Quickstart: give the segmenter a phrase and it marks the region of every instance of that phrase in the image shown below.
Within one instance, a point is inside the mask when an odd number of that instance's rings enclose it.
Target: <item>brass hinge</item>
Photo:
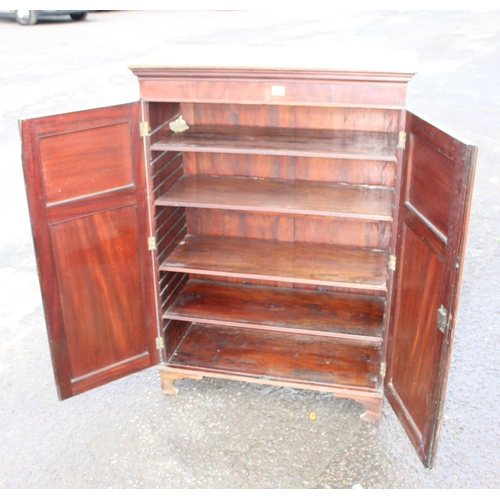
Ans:
[[[384,362],[381,363],[380,373],[382,377],[385,377],[386,373],[386,363]]]
[[[448,311],[442,304],[437,311],[437,325],[439,330],[443,333],[445,333],[447,325],[448,319]]]
[[[156,348],[159,350],[164,348],[164,341],[162,337],[157,337],[156,340]]]
[[[398,143],[398,145],[397,146],[401,148],[405,148],[406,142],[406,133],[404,132],[399,132]]]
[[[395,271],[396,267],[396,257],[395,255],[391,255],[389,258],[388,266],[389,270],[394,271]]]
[[[149,133],[149,123],[146,121],[141,121],[139,125],[140,127],[140,136],[143,137],[148,135]]]
[[[155,250],[157,249],[156,244],[156,238],[153,236],[149,237],[148,238],[148,250]]]

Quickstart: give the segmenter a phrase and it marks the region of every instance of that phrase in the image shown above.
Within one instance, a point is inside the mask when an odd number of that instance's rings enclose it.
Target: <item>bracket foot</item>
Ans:
[[[179,391],[174,385],[175,380],[180,380],[186,378],[190,378],[196,380],[201,380],[203,377],[200,375],[181,373],[172,371],[164,366],[160,366],[160,377],[162,392],[168,395],[177,395]]]

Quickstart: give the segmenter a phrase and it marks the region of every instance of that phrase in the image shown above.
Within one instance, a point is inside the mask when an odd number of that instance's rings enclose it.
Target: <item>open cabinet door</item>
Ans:
[[[55,378],[60,398],[64,399],[157,363],[155,306],[152,282],[152,257],[147,245],[148,232],[148,209],[144,152],[139,130],[141,115],[140,102],[111,107],[20,121],[23,146],[23,164],[35,249]]]
[[[398,231],[393,308],[388,340],[387,371],[385,382],[386,395],[406,431],[425,466],[432,467],[435,458],[444,400],[458,300],[472,190],[472,184],[477,148],[447,133],[408,111],[406,119],[406,146],[403,163],[403,174]]]

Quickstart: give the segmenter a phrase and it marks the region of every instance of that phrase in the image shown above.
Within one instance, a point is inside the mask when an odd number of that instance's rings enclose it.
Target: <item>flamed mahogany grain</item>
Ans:
[[[381,340],[384,306],[384,299],[379,297],[282,288],[233,284],[190,280],[163,316],[166,318],[203,323],[277,330],[287,332],[315,334],[351,338],[361,338],[373,341]]]
[[[392,161],[396,161],[396,152],[397,134],[391,133],[354,131],[346,130],[329,131],[325,130],[293,129],[262,127],[200,126],[196,125],[181,133],[169,133],[150,146],[154,150],[184,151],[193,152],[222,152],[246,154],[264,154],[353,159]]]
[[[249,239],[223,238],[187,235],[176,248],[160,266],[160,270],[169,271],[178,271],[211,275],[241,277],[323,285],[341,286],[377,290],[386,290],[386,285],[388,254],[384,252],[357,248],[294,242],[283,242]]]
[[[222,176],[192,176],[184,176],[155,202],[158,205],[240,210],[311,215],[320,215],[377,220],[391,221],[393,194],[391,189],[308,182],[256,179]]]

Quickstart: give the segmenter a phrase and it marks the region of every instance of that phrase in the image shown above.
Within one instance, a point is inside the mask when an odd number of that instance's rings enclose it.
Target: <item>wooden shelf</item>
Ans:
[[[385,300],[381,297],[349,294],[320,292],[321,291],[245,285],[190,280],[165,313],[163,318],[209,324],[298,333],[364,340],[381,341]]]
[[[159,270],[221,276],[335,286],[372,290],[386,290],[388,252],[358,248],[297,242],[283,242],[264,240],[215,237],[192,235],[187,235],[161,265]]]
[[[303,181],[258,179],[223,176],[205,176],[189,175],[182,178],[154,203],[158,206],[177,206],[220,209],[245,210],[264,212],[356,218],[367,220],[392,221],[393,190],[386,188],[377,188]]]
[[[164,150],[175,151],[254,154],[261,154],[369,160],[396,161],[397,134],[392,133],[339,130],[291,129],[262,127],[250,127],[199,125],[194,125],[182,133],[169,133],[151,145],[151,150]]]
[[[227,374],[258,379],[305,383],[312,385],[337,386],[368,389],[375,389],[379,370],[381,353],[380,344],[357,343],[326,337],[315,337],[297,334],[288,334],[284,340],[283,333],[198,324],[194,323],[190,328],[166,364],[169,368]]]

